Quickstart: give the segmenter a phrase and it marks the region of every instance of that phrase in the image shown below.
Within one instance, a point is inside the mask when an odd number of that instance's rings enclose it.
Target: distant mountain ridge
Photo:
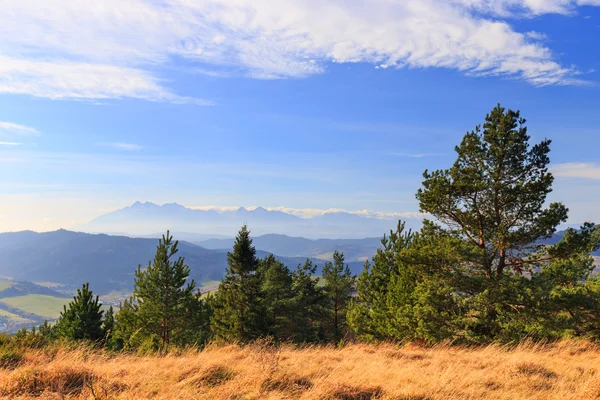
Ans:
[[[397,226],[398,220],[365,217],[345,212],[329,212],[310,218],[303,218],[277,210],[270,210],[260,207],[251,210],[241,207],[235,210],[225,211],[191,209],[175,203],[160,205],[149,202],[137,202],[129,206],[100,216],[75,229],[90,233],[99,233],[120,232],[130,235],[146,235],[167,230],[207,235],[234,236],[243,224],[247,224],[255,236],[274,233],[309,238],[352,238],[379,237]],[[415,228],[420,225],[420,221],[415,219],[407,221],[408,227]]]
[[[21,281],[53,282],[61,284],[72,290],[79,286],[84,282],[89,282],[93,289],[100,294],[121,290],[130,291],[133,287],[134,273],[138,265],[144,267],[153,259],[158,241],[157,239],[137,238],[85,233],[59,230],[52,232],[37,233],[28,231],[0,234],[0,275]],[[179,256],[184,257],[191,270],[190,277],[200,282],[219,280],[223,277],[227,263],[227,249],[209,249],[184,241],[179,241]],[[306,260],[307,256],[298,257],[275,256],[292,269]],[[348,262],[353,272],[360,272],[363,262]],[[263,257],[270,253],[260,250],[256,255]],[[315,259],[316,265],[322,265],[324,261]]]
[[[310,239],[277,234],[267,234],[259,236],[253,238],[253,245],[258,249],[282,256],[295,257],[312,257],[329,259],[332,252],[339,251],[344,253],[346,260],[351,261],[364,261],[374,255],[377,249],[381,244],[381,238],[347,239]],[[228,249],[232,247],[235,238],[228,238],[226,239],[213,239],[198,241],[194,241],[194,243],[209,249]]]
[[[157,238],[139,238],[85,233],[60,230],[59,231],[39,233],[28,231],[0,234],[0,276],[19,281],[40,282],[52,282],[64,285],[61,291],[72,291],[84,282],[90,282],[94,290],[100,294],[121,290],[130,291],[133,286],[134,272],[139,264],[144,268],[153,257],[158,243]],[[379,238],[353,239],[321,239],[317,240],[273,234],[252,237],[259,257],[272,253],[292,269],[310,257],[319,267],[330,258],[334,250],[343,251],[352,271],[360,274],[365,260],[373,256],[380,245]],[[179,255],[184,257],[191,270],[191,277],[198,282],[217,281],[222,278],[227,264],[227,251],[231,249],[233,238],[204,240],[195,244],[183,240],[179,241]],[[547,240],[547,244],[556,243],[562,236],[562,231]],[[38,289],[38,294],[52,294],[52,289]],[[175,239],[182,239],[175,234]]]

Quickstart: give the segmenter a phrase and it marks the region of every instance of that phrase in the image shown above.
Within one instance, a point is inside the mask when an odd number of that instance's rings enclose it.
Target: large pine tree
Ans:
[[[261,295],[261,281],[258,272],[259,261],[256,255],[256,251],[246,225],[244,225],[237,235],[232,252],[228,253],[227,261],[228,265],[225,276],[221,282],[211,304],[213,315],[211,322],[211,330],[216,339],[232,342],[247,342],[268,334],[268,325]]]
[[[517,341],[524,337],[546,339],[590,334],[597,323],[600,307],[597,300],[599,287],[594,279],[586,283],[594,267],[589,252],[599,247],[600,230],[592,224],[586,224],[579,230],[568,230],[560,242],[553,246],[540,245],[540,241],[554,233],[558,224],[566,220],[568,210],[560,203],[545,204],[554,179],[548,169],[549,139],[532,146],[519,111],[507,110],[499,106],[487,115],[483,127],[467,133],[456,150],[458,157],[450,169],[424,173],[423,187],[417,194],[422,211],[429,213],[435,220],[425,220],[422,229],[410,237],[397,236],[394,244],[379,251],[372,267],[368,267],[359,280],[358,297],[349,313],[352,327],[362,337],[384,339],[438,341],[447,339],[466,342]]]
[[[477,267],[489,280],[500,276],[509,269],[521,272],[537,262],[537,258],[529,257],[530,253],[527,249],[539,239],[550,237],[558,225],[567,219],[567,208],[560,203],[552,203],[546,206],[546,198],[552,189],[553,177],[548,169],[551,140],[544,140],[530,147],[525,118],[521,118],[519,111],[507,110],[499,105],[486,116],[482,130],[480,126],[465,135],[460,145],[456,147],[457,158],[452,168],[431,172],[425,171],[423,185],[417,194],[421,211],[429,213],[450,229],[460,234],[481,251]]]

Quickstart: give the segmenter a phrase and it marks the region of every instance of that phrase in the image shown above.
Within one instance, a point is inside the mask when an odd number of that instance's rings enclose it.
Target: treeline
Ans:
[[[347,337],[349,331],[346,320],[346,313],[355,288],[356,277],[351,273],[342,253],[334,252],[332,261],[326,262],[322,269],[322,276],[316,276],[317,266],[309,259],[292,271],[272,255],[258,259],[247,227],[243,226],[237,236],[233,249],[228,255],[228,268],[216,292],[203,294],[198,290],[194,281],[189,279],[190,270],[183,257],[177,257],[178,244],[168,232],[159,241],[154,260],[145,268],[139,266],[135,273],[133,296],[121,304],[115,315],[111,306],[106,313],[101,308],[98,296],[94,296],[86,282],[64,309],[55,326],[45,324],[36,330],[19,332],[15,337],[25,343],[47,343],[60,339],[91,341],[113,350],[159,351],[175,347],[202,346],[209,342],[230,343],[246,343],[261,338],[277,341],[304,343],[337,342]]]
[[[403,223],[383,238],[381,247],[357,279],[351,274],[339,252],[324,266],[321,278],[315,277],[316,268],[309,260],[292,271],[272,256],[258,260],[247,227],[242,228],[228,257],[228,266],[225,276],[214,294],[202,295],[188,278],[190,271],[183,258],[176,258],[177,244],[168,233],[160,240],[154,261],[136,271],[133,295],[114,316],[111,309],[105,315],[85,284],[54,327],[45,326],[34,334],[96,341],[114,349],[164,349],[174,346],[203,345],[210,341],[243,343],[263,338],[296,343],[337,342],[345,339],[437,342],[447,340],[464,343],[513,342],[526,338],[548,340],[572,337],[600,338],[600,280],[592,274],[594,267],[590,253],[600,248],[600,228],[588,222],[579,229],[569,229],[560,242],[554,245],[539,244],[555,233],[558,226],[567,221],[568,210],[562,203],[546,203],[554,181],[549,169],[550,139],[531,146],[525,122],[520,113],[497,106],[486,116],[484,124],[467,133],[456,149],[457,159],[449,169],[424,172],[422,188],[416,194],[421,211],[430,215],[418,232],[405,231]]]

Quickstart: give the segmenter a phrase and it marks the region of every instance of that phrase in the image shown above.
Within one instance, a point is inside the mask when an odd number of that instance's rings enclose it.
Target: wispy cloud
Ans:
[[[18,124],[9,122],[0,121],[0,131],[7,132],[13,134],[39,134],[38,130],[34,128]]]
[[[137,151],[142,150],[143,146],[137,144],[120,142],[101,142],[97,145],[105,147],[109,147],[120,150],[133,151]]]
[[[367,8],[362,1],[298,0],[274,2],[270,0],[167,0],[158,2],[138,0],[93,0],[86,2],[74,0],[5,0],[0,7],[0,93],[23,94],[54,99],[96,100],[129,98],[174,103],[213,104],[209,101],[178,95],[169,89],[160,72],[182,57],[208,75],[219,76],[239,73],[259,79],[302,77],[325,72],[329,63],[368,63],[381,68],[447,68],[478,76],[506,76],[525,80],[535,85],[582,84],[577,67],[565,66],[542,40],[544,32],[522,33],[511,26],[514,15],[525,18],[550,13],[572,15],[581,5],[600,6],[599,0],[407,0],[402,1],[372,0]]]
[[[551,167],[551,170],[554,175],[558,177],[577,178],[591,179],[596,180],[600,180],[600,165],[596,163],[565,163],[561,164],[556,164]]]
[[[397,152],[393,152],[391,153],[387,153],[388,155],[393,156],[401,157],[414,158],[438,157],[439,157],[447,155],[444,153],[417,153]]]
[[[0,146],[19,146],[23,144],[24,143],[16,142],[10,142],[0,141]]]
[[[149,73],[140,69],[115,66],[110,65],[60,61],[34,61],[0,56],[0,93],[17,94],[23,94],[54,99],[94,100],[132,98],[175,103],[189,103],[203,105],[212,105],[211,101],[175,95],[160,85],[157,79]]]

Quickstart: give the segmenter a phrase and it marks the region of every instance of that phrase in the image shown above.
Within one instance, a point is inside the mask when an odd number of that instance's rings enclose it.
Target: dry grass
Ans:
[[[391,344],[373,345],[354,344],[338,349],[333,347],[275,348],[266,345],[211,347],[202,352],[192,351],[164,356],[113,355],[84,349],[53,352],[29,351],[18,364],[0,368],[0,394],[3,398],[86,399],[335,399],[343,400],[372,399],[420,400],[439,399],[600,399],[600,347],[586,342],[563,342],[551,345],[523,344],[514,348],[495,346],[472,348],[445,346],[427,348],[414,345],[396,346]]]

